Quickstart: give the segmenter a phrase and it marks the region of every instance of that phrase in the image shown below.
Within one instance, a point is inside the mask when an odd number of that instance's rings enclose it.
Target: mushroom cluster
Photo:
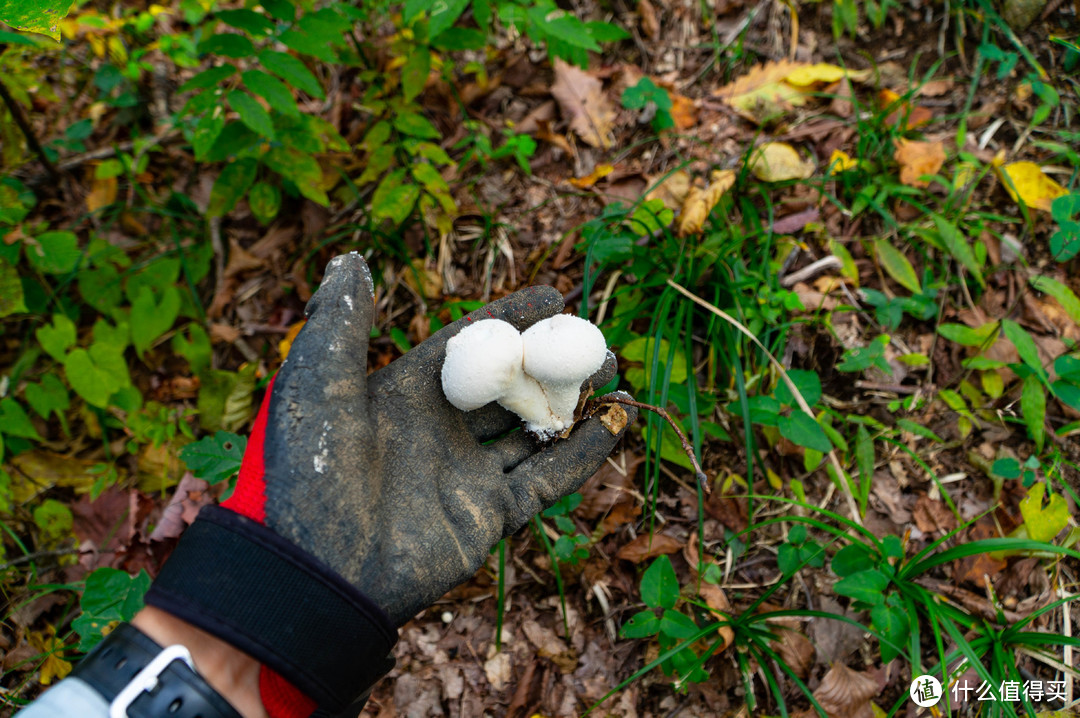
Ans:
[[[573,425],[582,383],[601,368],[607,355],[606,342],[601,331],[587,320],[571,315],[559,314],[536,323],[520,334],[510,323],[496,319],[484,319],[468,326],[448,341],[442,372],[443,391],[450,403],[463,411],[471,411],[495,401],[524,420],[526,429],[545,439],[562,433]]]

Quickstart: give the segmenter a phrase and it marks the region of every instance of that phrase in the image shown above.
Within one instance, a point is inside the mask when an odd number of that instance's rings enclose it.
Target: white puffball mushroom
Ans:
[[[452,405],[463,411],[474,410],[499,399],[521,378],[523,370],[523,342],[518,330],[507,322],[495,319],[486,319],[470,325],[446,342],[446,357],[442,369],[442,384],[444,393]]]
[[[560,432],[572,425],[580,396],[580,385],[602,367],[607,355],[606,341],[601,331],[589,321],[573,315],[559,314],[536,323],[522,333],[525,373],[538,381],[547,395],[552,416],[551,431]]]
[[[525,423],[526,429],[543,438],[548,438],[564,429],[555,419],[550,406],[549,395],[541,384],[529,375],[522,373],[508,388],[505,394],[498,399],[498,403],[506,409],[518,415]]]

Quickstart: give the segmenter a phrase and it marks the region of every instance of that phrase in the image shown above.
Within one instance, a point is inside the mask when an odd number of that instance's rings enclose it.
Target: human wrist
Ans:
[[[259,683],[260,663],[254,658],[224,641],[161,609],[147,605],[130,621],[133,625],[162,646],[178,644],[187,648],[191,655],[197,672],[231,705],[245,718],[267,718],[267,713],[260,698]]]

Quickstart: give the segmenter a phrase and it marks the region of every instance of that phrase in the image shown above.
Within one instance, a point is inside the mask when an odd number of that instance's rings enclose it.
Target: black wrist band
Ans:
[[[383,610],[324,564],[264,526],[222,507],[210,506],[201,511],[197,520],[188,528],[144,598],[147,604],[164,610],[228,642],[276,671],[328,712],[337,714],[365,694],[395,664],[390,652],[397,639],[397,631]]]
[[[91,686],[110,703],[110,715],[128,716],[132,718],[240,718],[240,714],[227,703],[190,665],[190,654],[181,645],[164,648],[130,624],[123,623],[117,627],[74,668],[72,674]]]

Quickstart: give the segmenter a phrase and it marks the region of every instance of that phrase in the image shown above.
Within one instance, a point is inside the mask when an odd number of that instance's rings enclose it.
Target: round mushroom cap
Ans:
[[[463,411],[474,410],[500,398],[521,374],[523,351],[521,337],[516,328],[502,320],[486,319],[470,325],[447,341],[445,358],[442,369],[442,383],[444,394],[451,404]]]
[[[607,351],[606,341],[600,329],[587,320],[571,315],[559,314],[534,324],[522,334],[525,372],[546,385],[570,385],[576,391],[582,382],[600,369],[606,359]]]

